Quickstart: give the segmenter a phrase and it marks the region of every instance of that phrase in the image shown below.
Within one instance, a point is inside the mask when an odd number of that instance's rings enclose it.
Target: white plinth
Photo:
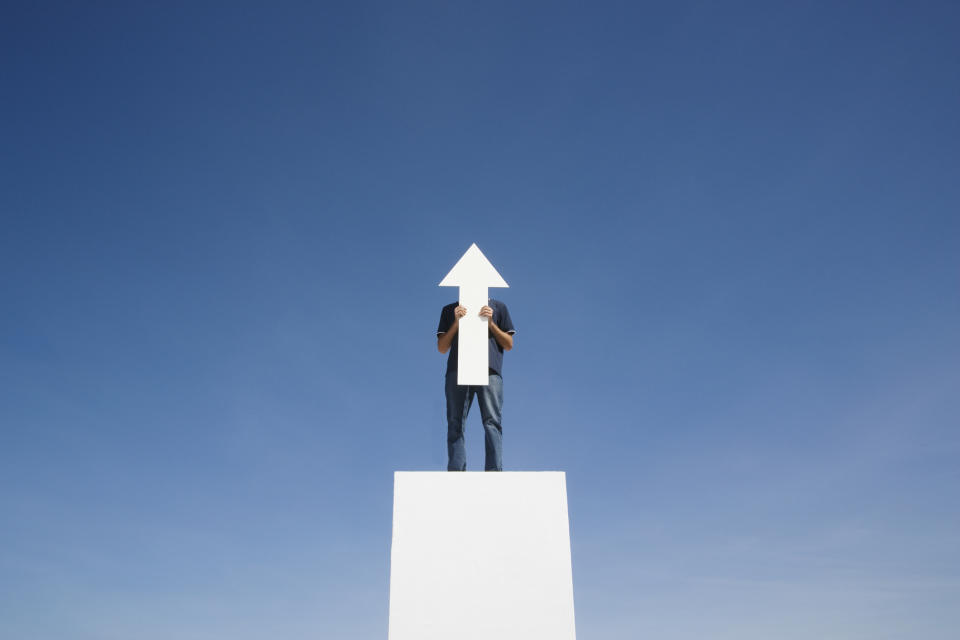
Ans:
[[[396,472],[391,564],[389,640],[490,640],[575,640],[572,574],[564,472],[452,472]]]

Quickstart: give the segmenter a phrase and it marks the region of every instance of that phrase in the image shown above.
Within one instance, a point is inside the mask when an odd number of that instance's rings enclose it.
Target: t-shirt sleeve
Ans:
[[[513,324],[510,314],[506,305],[501,305],[501,311],[499,321],[497,321],[497,325],[500,329],[509,334],[515,334],[516,330]]]
[[[453,323],[454,317],[454,311],[453,307],[448,306],[443,308],[441,314],[437,330],[437,336],[444,334],[449,330]]]

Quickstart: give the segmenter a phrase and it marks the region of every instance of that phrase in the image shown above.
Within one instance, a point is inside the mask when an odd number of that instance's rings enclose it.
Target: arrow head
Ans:
[[[455,286],[510,287],[474,243],[467,250],[438,286]]]

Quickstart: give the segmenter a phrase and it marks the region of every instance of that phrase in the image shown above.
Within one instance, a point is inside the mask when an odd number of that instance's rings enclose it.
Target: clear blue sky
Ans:
[[[590,640],[953,639],[960,624],[960,47],[960,10],[954,2],[394,3],[75,3],[5,3],[0,34],[0,639],[123,640],[386,637],[393,470],[444,469],[443,369],[433,336],[440,310],[455,294],[436,285],[471,242],[476,242],[512,287],[502,292],[519,331],[505,363],[505,464],[508,470],[566,470],[568,477],[578,631]],[[482,429],[475,414],[469,427],[468,466],[482,468]]]

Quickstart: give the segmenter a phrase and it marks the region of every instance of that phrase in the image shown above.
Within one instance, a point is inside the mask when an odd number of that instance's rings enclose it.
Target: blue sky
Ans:
[[[386,635],[392,471],[444,469],[443,370],[433,337],[440,309],[454,294],[435,285],[474,241],[512,286],[496,294],[508,304],[519,333],[505,363],[505,465],[508,470],[566,470],[568,477],[577,622],[580,637],[611,639],[947,639],[960,624],[960,296],[960,13],[955,3],[187,3],[9,3],[0,22],[0,300],[0,637],[45,639],[382,638]],[[482,468],[482,430],[475,414],[468,432],[468,466]]]

